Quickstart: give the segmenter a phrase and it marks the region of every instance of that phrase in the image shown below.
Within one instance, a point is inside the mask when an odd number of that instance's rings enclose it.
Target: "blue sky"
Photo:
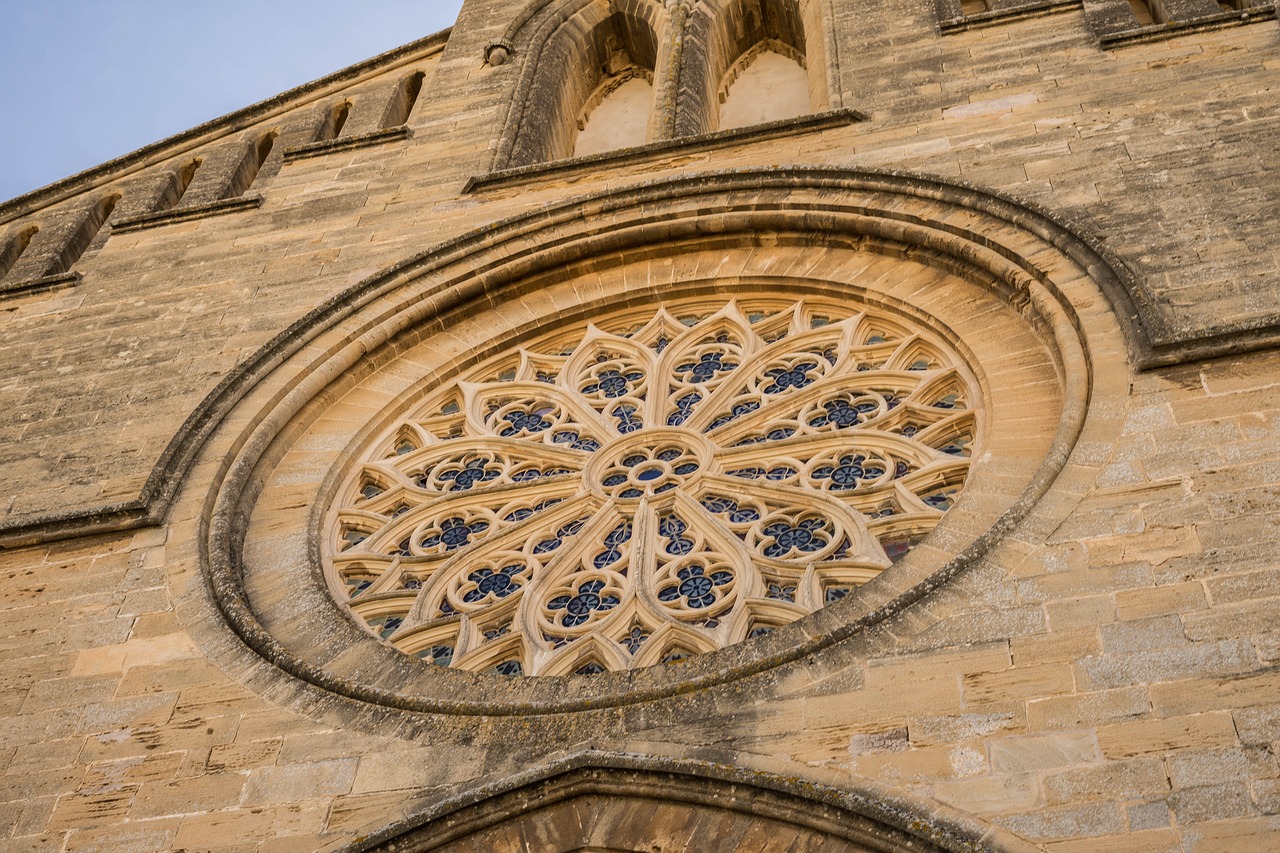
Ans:
[[[317,0],[220,0],[217,4],[175,0],[0,0],[0,202],[25,193],[196,125],[452,25],[463,0],[363,0],[359,3]]]

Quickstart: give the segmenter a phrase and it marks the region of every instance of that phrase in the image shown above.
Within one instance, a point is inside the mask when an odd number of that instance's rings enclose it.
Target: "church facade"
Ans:
[[[907,851],[1264,851],[1280,847],[1280,181],[1280,37],[1274,4],[1242,0],[645,0],[466,0],[455,27],[0,205],[0,847],[36,851]]]

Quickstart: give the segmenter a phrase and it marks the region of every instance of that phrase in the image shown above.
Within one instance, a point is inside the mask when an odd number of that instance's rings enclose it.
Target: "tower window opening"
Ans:
[[[336,139],[340,136],[349,117],[352,105],[350,101],[343,101],[336,105],[332,109],[325,138],[331,140]]]
[[[203,162],[201,158],[193,158],[174,173],[172,182],[166,196],[158,207],[159,210],[168,210],[178,205],[185,195],[191,185],[198,170]]]
[[[793,49],[776,42],[767,42],[743,55],[730,70],[721,89],[720,129],[728,129],[797,117],[810,112],[808,75],[803,56]]]
[[[88,249],[111,215],[120,198],[117,193],[103,198],[88,212],[64,246],[56,262],[48,271],[48,275],[57,275],[69,271]]]
[[[645,144],[647,137],[650,111],[653,98],[653,87],[651,76],[641,69],[628,68],[602,85],[587,103],[578,122],[579,133],[575,142],[574,156],[583,156]]]
[[[1141,26],[1146,26],[1153,25],[1160,22],[1160,17],[1155,6],[1154,6],[1146,0],[1129,0],[1129,4],[1132,12],[1137,22]]]
[[[252,186],[262,168],[273,150],[277,136],[277,132],[273,131],[264,135],[252,148],[242,163],[239,173],[229,186],[225,198],[235,198],[240,196]]]
[[[396,96],[388,111],[384,128],[398,127],[407,123],[420,96],[425,76],[425,72],[417,72],[404,79],[398,88]]]

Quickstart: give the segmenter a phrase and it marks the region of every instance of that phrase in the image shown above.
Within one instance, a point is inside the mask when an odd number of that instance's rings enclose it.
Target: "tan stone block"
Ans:
[[[1110,801],[1055,807],[1043,807],[1024,813],[1005,816],[1000,820],[1004,826],[1026,839],[1035,840],[1060,840],[1066,838],[1091,838],[1118,835],[1125,831],[1124,820],[1116,805]]]
[[[370,832],[412,812],[414,806],[419,800],[406,797],[403,791],[342,795],[334,799],[327,826],[329,831],[355,833],[359,830]]]
[[[472,778],[478,773],[484,759],[484,751],[478,748],[458,745],[456,749],[457,760],[444,767],[430,760],[429,752],[413,750],[399,750],[383,752],[369,752],[360,757],[355,779],[351,787],[351,794],[375,793],[391,790],[418,789]],[[833,751],[843,757],[846,739],[842,737]],[[820,733],[815,737],[805,739],[805,747],[824,741]]]
[[[1140,619],[1171,614],[1183,613],[1207,607],[1203,586],[1195,581],[1165,586],[1158,586],[1152,589],[1128,590],[1115,593],[1117,619],[1124,620]]]
[[[1192,848],[1195,853],[1274,853],[1280,840],[1280,819],[1263,817],[1206,822],[1192,828],[1194,844]]]
[[[240,718],[236,738],[237,742],[247,742],[296,735],[331,731],[324,723],[314,722],[298,715],[278,710],[273,710],[268,712],[248,714]]]
[[[1214,605],[1229,604],[1274,596],[1280,593],[1280,568],[1269,568],[1259,571],[1225,575],[1208,578],[1205,582]]]
[[[1065,661],[1073,661],[1096,654],[1100,651],[1100,640],[1096,629],[1090,627],[1056,630],[1048,634],[1011,637],[1010,646],[1014,665],[1019,667],[1050,662]]]
[[[1110,759],[1120,759],[1181,749],[1226,746],[1236,742],[1235,728],[1229,712],[1220,711],[1210,713],[1162,719],[1153,719],[1098,728],[1098,740],[1104,756]]]
[[[1182,850],[1181,840],[1177,831],[1170,828],[1154,829],[1117,835],[1052,842],[1045,845],[1045,849],[1051,853],[1177,853]]]
[[[311,834],[322,832],[327,810],[327,803],[310,803],[260,808],[230,810],[190,816],[183,818],[173,844],[175,849],[197,849],[208,844],[211,839],[216,839],[220,845],[251,844],[257,845],[265,838]]]
[[[280,739],[229,744],[212,747],[207,764],[210,771],[243,771],[274,764],[280,753],[282,743]]]
[[[121,697],[147,693],[159,693],[179,690],[184,687],[198,684],[219,683],[227,683],[225,674],[210,663],[196,660],[184,660],[180,665],[146,666],[134,666],[127,671],[120,683],[115,696]]]
[[[1002,642],[982,646],[974,649],[950,650],[911,656],[907,658],[885,658],[868,661],[866,684],[870,688],[898,685],[915,684],[928,679],[952,678],[958,674],[979,673],[1005,669],[1010,665],[1010,656],[1007,644]]]
[[[1021,731],[1025,726],[1021,716],[1009,711],[999,711],[991,713],[972,713],[940,715],[933,717],[917,717],[909,720],[908,726],[910,744],[918,747],[953,744],[978,740],[994,733],[1000,733]]]
[[[1269,632],[1275,632],[1280,624],[1280,597],[1256,601],[1217,606],[1210,609],[1186,614],[1182,617],[1187,637],[1194,641],[1212,641],[1240,637],[1246,637]]]
[[[1263,673],[1222,676],[1218,678],[1197,678],[1153,684],[1150,688],[1151,704],[1158,715],[1168,717],[1231,708],[1242,708],[1273,703],[1280,699],[1280,673],[1268,671]]]
[[[1162,759],[1154,757],[1116,761],[1105,761],[1089,766],[1071,769],[1045,776],[1043,782],[1045,801],[1052,806],[1092,800],[1134,800],[1163,799],[1169,795],[1170,786]]]
[[[1068,728],[1103,725],[1148,714],[1151,706],[1146,690],[1142,686],[1075,694],[1068,696],[1032,700],[1027,703],[1027,725],[1030,730]]]
[[[104,761],[145,755],[152,752],[204,749],[231,742],[235,736],[238,718],[219,717],[192,721],[179,725],[157,727],[148,725],[105,733],[87,739],[81,760],[88,762]]]
[[[958,676],[920,682],[907,689],[897,686],[861,690],[804,699],[803,707],[803,725],[806,732],[828,729],[849,733],[882,731],[905,723],[908,714],[917,714],[951,710],[960,706],[960,686]]]
[[[184,634],[176,617],[172,612],[159,612],[155,613],[146,613],[138,616],[134,623],[130,636],[130,640],[147,640]],[[167,603],[168,595],[167,589],[156,591],[165,597],[164,607],[172,606]]]
[[[1185,788],[1176,788],[1170,797],[1169,801],[1179,824],[1185,826],[1221,820],[1245,818],[1255,815],[1257,810],[1252,800],[1247,783],[1243,781],[1230,781],[1222,783]]]
[[[1268,748],[1248,747],[1230,747],[1232,748],[1181,751],[1166,758],[1169,778],[1175,790],[1220,784],[1225,780],[1247,780],[1280,776],[1280,768],[1275,757]]]
[[[189,753],[180,752],[151,753],[141,756],[91,764],[86,771],[83,786],[86,790],[105,789],[122,785],[141,785],[145,783],[171,780],[177,775]]]
[[[82,850],[85,848],[78,846],[71,848],[64,847],[67,837],[64,833],[48,834],[31,834],[23,833],[23,834],[6,839],[6,853],[49,853],[66,849]]]
[[[968,813],[989,815],[1029,810],[1038,805],[1039,793],[1034,774],[1012,776],[986,776],[958,781],[944,781],[936,783],[933,788],[933,795],[937,800]]]
[[[1074,678],[1071,666],[1064,663],[1055,663],[1036,666],[1016,667],[996,672],[977,673],[963,676],[963,693],[966,704],[971,705],[1005,702],[1037,697],[1069,693],[1074,689]]]
[[[306,764],[264,767],[252,771],[245,786],[244,801],[246,805],[259,805],[267,803],[286,803],[330,797],[350,793],[356,777],[357,761],[352,758]]]
[[[218,684],[192,686],[182,690],[175,705],[172,719],[175,724],[207,717],[246,715],[269,707],[263,700],[238,686],[222,683]]]
[[[988,741],[987,747],[993,771],[997,773],[1018,774],[1093,762],[1097,759],[1097,748],[1092,730],[1044,735],[1032,735],[994,739]]]
[[[1048,623],[1055,632],[1076,629],[1093,629],[1098,626],[1111,623],[1115,620],[1115,605],[1113,597],[1107,594],[1047,601],[1045,607]]]
[[[193,778],[161,782],[144,783],[128,813],[131,820],[141,820],[222,809],[238,803],[245,784],[245,777],[236,773],[216,773]]]
[[[69,794],[59,797],[47,828],[51,831],[63,831],[108,826],[122,822],[128,813],[140,786],[128,785],[105,791],[91,791]]]
[[[855,772],[870,777],[895,783],[936,779],[950,779],[965,778],[985,774],[988,769],[987,758],[977,745],[961,745],[952,747],[930,747],[897,752],[853,756],[852,765]]]
[[[123,645],[115,645],[81,650],[77,655],[71,675],[76,676],[84,676],[114,673],[120,673],[124,671],[124,663],[127,652]]]
[[[307,834],[293,835],[268,840],[250,849],[249,853],[311,853],[331,847],[336,843],[345,839],[335,837],[333,833],[316,832]]]
[[[94,829],[74,831],[66,836],[64,853],[103,853],[108,850],[114,853],[151,853],[170,849],[179,824],[175,818],[117,825]]]

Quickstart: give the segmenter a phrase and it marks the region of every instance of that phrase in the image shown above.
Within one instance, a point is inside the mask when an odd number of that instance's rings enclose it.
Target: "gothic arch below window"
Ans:
[[[711,763],[584,752],[491,785],[458,794],[344,849],[342,853],[537,853],[645,853],[691,849],[733,853],[794,853],[811,849],[831,853],[933,853],[986,850],[1026,853],[1031,847],[1010,834],[940,808],[888,795],[881,790],[837,788],[758,771],[747,771]]]

